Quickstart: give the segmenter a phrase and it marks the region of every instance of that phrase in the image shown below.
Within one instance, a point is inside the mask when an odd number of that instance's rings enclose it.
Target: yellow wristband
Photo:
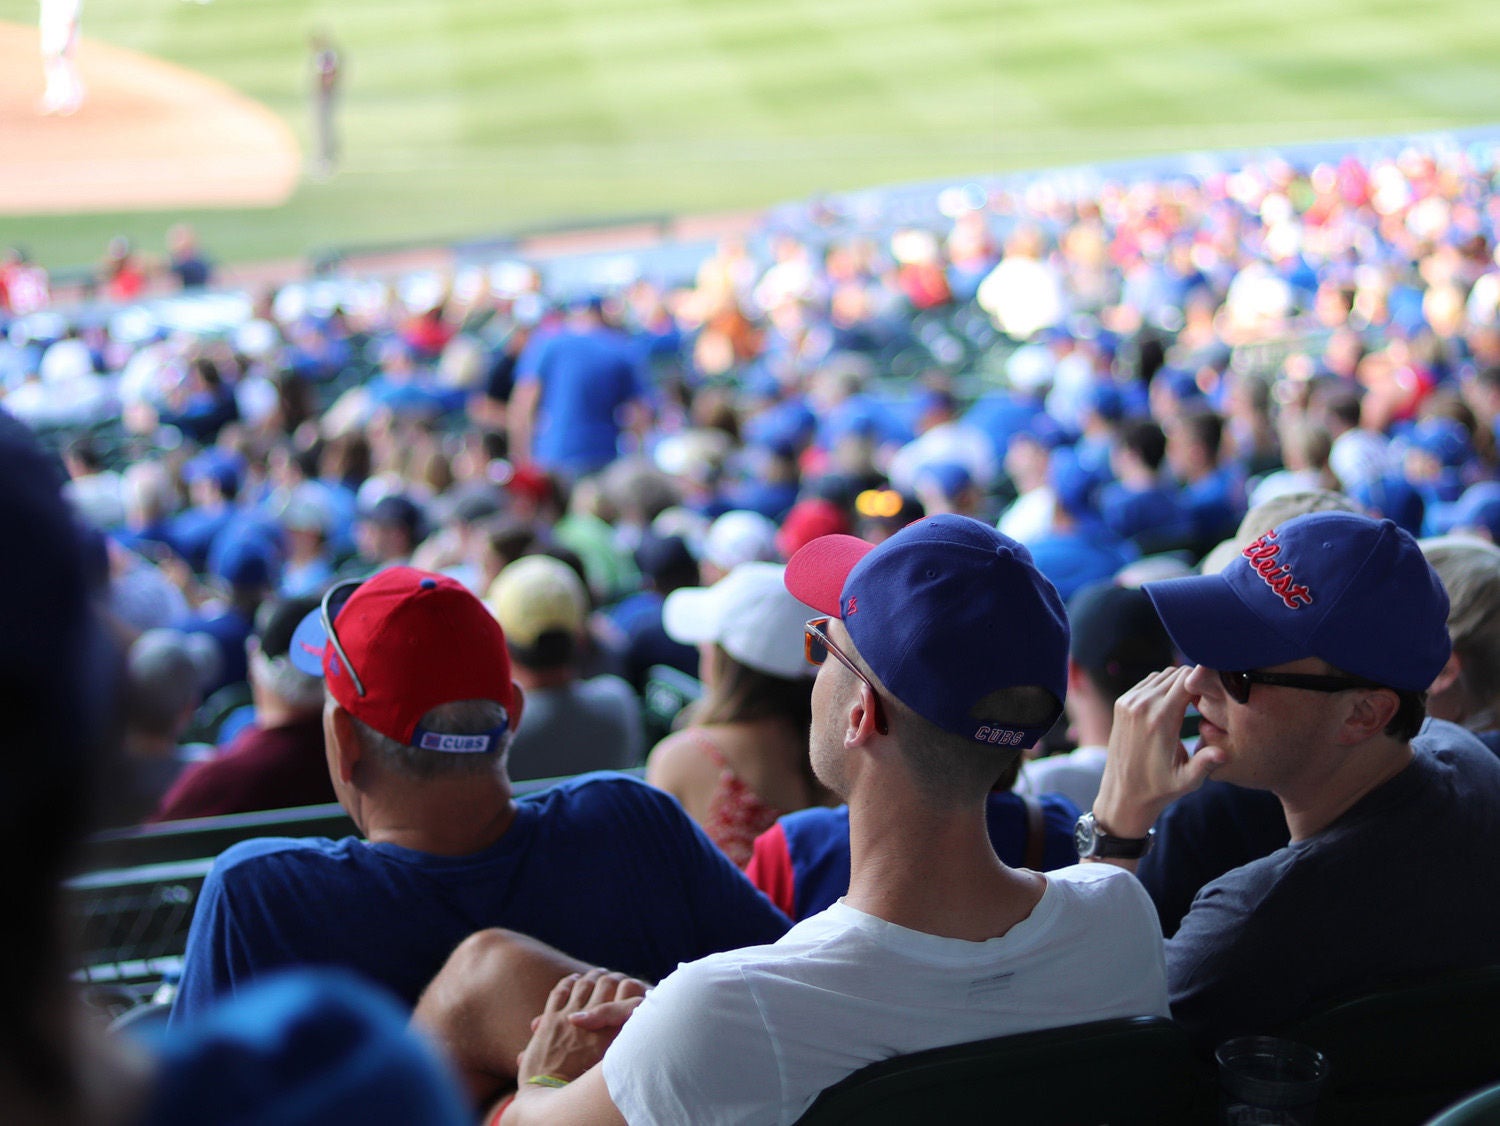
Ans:
[[[572,1081],[560,1077],[544,1074],[537,1074],[526,1081],[527,1085],[533,1085],[551,1088],[561,1088],[567,1086]]]

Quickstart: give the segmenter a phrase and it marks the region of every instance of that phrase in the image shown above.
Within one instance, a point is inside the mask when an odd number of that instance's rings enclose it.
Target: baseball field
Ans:
[[[171,221],[188,217],[220,260],[293,256],[321,246],[477,238],[574,220],[746,209],[827,190],[1177,151],[1415,131],[1500,120],[1500,8],[1490,0],[646,0],[109,0],[86,0],[82,21],[88,102],[73,118],[37,118],[42,69],[35,53],[36,0],[0,0],[0,26],[11,25],[0,60],[0,180],[38,190],[0,217],[0,243],[22,242],[53,267],[94,261],[109,236],[123,232],[154,251]],[[324,29],[342,50],[341,163],[329,179],[304,174],[312,130],[309,34]],[[73,200],[27,145],[58,153],[101,183],[106,159],[139,171],[146,187]],[[160,99],[133,98],[141,79],[103,71],[133,62],[184,80],[181,114],[206,119],[176,135]],[[222,180],[217,197],[192,200],[196,165]]]

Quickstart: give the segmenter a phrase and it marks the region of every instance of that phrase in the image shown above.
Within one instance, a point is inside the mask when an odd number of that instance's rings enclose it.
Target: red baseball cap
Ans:
[[[406,744],[448,753],[484,753],[501,747],[518,715],[508,653],[502,628],[481,601],[455,579],[407,567],[391,567],[358,584],[339,584],[329,590],[322,607],[306,616],[294,634],[288,651],[294,665],[306,673],[324,678],[332,695],[347,712],[379,733]],[[470,700],[490,700],[505,708],[507,722],[487,732],[464,736],[431,732],[420,726],[422,717],[441,705]],[[333,638],[325,627],[324,614],[332,614]],[[352,591],[339,605],[340,591]]]
[[[849,533],[852,529],[847,514],[833,502],[822,498],[809,498],[796,503],[788,513],[775,537],[775,547],[787,560],[805,545],[824,536]]]

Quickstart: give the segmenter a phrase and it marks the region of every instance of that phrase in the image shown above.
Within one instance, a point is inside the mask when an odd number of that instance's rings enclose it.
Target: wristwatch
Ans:
[[[1075,848],[1079,859],[1103,859],[1107,858],[1138,859],[1144,856],[1151,848],[1154,842],[1154,828],[1149,830],[1144,838],[1127,838],[1111,836],[1098,828],[1093,812],[1089,811],[1083,814],[1077,821],[1074,834]]]

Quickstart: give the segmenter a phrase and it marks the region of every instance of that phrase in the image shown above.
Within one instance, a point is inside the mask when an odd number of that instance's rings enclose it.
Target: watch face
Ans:
[[[1079,818],[1075,826],[1075,847],[1076,853],[1080,858],[1092,856],[1096,838],[1094,822],[1092,816],[1085,814]]]

